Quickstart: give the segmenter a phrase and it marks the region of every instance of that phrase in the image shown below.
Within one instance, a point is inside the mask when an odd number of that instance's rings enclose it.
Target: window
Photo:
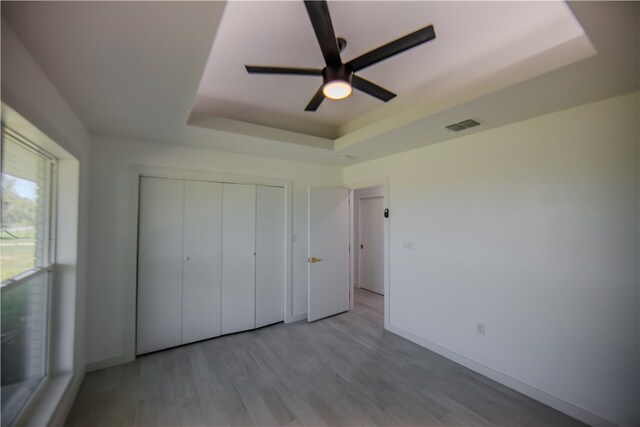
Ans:
[[[18,134],[2,126],[1,164],[0,259],[1,298],[1,427],[10,426],[31,398],[38,387],[47,374],[50,278],[52,269],[51,237],[53,172],[55,164],[53,158],[27,141]]]

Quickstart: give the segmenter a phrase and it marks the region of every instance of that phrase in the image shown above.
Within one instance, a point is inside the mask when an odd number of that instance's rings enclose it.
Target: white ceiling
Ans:
[[[492,72],[537,55],[582,36],[584,31],[564,2],[432,2],[332,1],[329,6],[336,35],[345,38],[348,44],[341,56],[345,62],[420,28],[433,23],[436,33],[436,39],[356,73],[399,95],[387,104],[358,91],[344,101],[325,100],[316,112],[307,112],[303,109],[322,83],[321,76],[251,75],[244,70],[244,64],[303,67],[322,69],[324,65],[321,52],[305,8],[302,1],[236,1],[227,5],[199,86],[194,108],[195,112],[330,138],[340,136],[339,127],[376,110],[379,116],[389,114],[429,96],[434,82],[441,82],[444,77],[465,69],[465,78],[447,84],[456,85],[478,79],[486,69],[486,58],[491,57]],[[561,57],[547,57],[539,74],[595,53],[583,50],[575,52],[567,52]]]
[[[515,35],[529,20],[511,20],[491,25],[486,34],[495,50],[467,64],[454,63],[477,53],[476,42],[449,59],[446,33],[461,37],[468,26],[476,25],[475,15],[447,31],[445,15],[467,4],[458,2],[401,4],[396,11],[395,2],[330,4],[338,34],[348,38],[347,59],[432,21],[438,39],[370,68],[364,76],[399,93],[397,99],[385,105],[362,95],[351,99],[362,103],[362,110],[349,109],[349,122],[340,124],[329,108],[319,109],[319,122],[288,118],[288,114],[300,114],[300,103],[304,106],[317,86],[298,100],[301,89],[290,87],[283,96],[291,97],[292,105],[283,113],[269,107],[263,112],[269,120],[297,123],[294,132],[282,130],[279,124],[268,126],[215,116],[193,111],[201,78],[227,19],[222,2],[2,2],[3,23],[11,26],[89,130],[95,133],[326,164],[345,164],[367,160],[421,146],[638,89],[640,8],[639,2],[571,2],[570,8],[587,35],[579,37],[561,23],[573,20],[564,3],[544,3],[551,9],[563,11],[555,22],[551,12],[536,20],[538,40],[530,40],[529,47],[537,46],[538,54],[520,49],[523,38]],[[292,26],[308,33],[294,38],[295,48],[280,49],[270,41],[262,57],[252,58],[251,63],[311,66],[322,60],[302,6],[303,18],[292,23],[281,15],[271,32]],[[396,67],[401,59],[414,63],[424,61],[432,80],[423,84],[427,94],[402,88],[405,80],[384,72],[384,66]],[[367,23],[375,21],[375,10],[385,9],[387,16],[405,8],[429,9],[427,16],[405,24],[407,17],[393,19],[392,34],[384,33],[381,25]],[[473,116],[483,121],[483,126],[457,134],[445,130],[444,125]],[[474,6],[512,10],[536,5],[516,2],[474,2]],[[349,18],[335,8],[356,8],[368,17]],[[238,108],[229,101],[227,113],[248,114],[253,108]],[[251,35],[250,15],[236,30]],[[275,76],[250,76],[275,86]],[[344,33],[350,29],[368,32],[366,37]],[[341,163],[341,155],[351,154],[357,159]],[[294,3],[290,13],[299,15],[301,5]],[[327,131],[336,133],[326,138],[314,136]],[[507,30],[514,38],[499,38]],[[230,12],[237,6],[233,3],[225,5]],[[441,60],[430,63],[437,52]],[[443,63],[454,67],[445,72]],[[565,31],[547,31],[564,27]]]
[[[9,23],[86,126],[95,133],[117,134],[150,138],[175,134],[178,125],[186,124],[196,89],[224,7],[223,2],[59,2],[55,1],[35,2],[10,2],[2,1],[2,18]]]

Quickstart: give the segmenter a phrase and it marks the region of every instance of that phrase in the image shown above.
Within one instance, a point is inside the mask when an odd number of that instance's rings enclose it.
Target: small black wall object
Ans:
[[[389,218],[389,209],[385,209],[384,212],[384,216],[385,218]]]

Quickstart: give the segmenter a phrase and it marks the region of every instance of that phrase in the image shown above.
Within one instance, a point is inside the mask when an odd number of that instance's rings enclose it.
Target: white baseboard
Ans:
[[[422,338],[389,323],[385,328],[390,331],[404,338],[430,350],[444,357],[468,368],[499,383],[519,392],[529,397],[568,415],[592,426],[612,427],[616,426],[616,424],[595,414],[518,380],[450,350]]]
[[[291,323],[296,322],[302,320],[306,320],[307,318],[307,313],[305,312],[306,313],[293,314],[289,320],[284,323]]]
[[[86,372],[90,372],[108,368],[130,362],[136,359],[132,358],[121,354],[122,355],[113,356],[105,358],[90,362],[86,363]]]

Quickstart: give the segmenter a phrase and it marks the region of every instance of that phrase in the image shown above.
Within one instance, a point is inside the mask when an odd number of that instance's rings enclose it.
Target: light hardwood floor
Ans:
[[[473,426],[553,426],[582,425],[575,420],[391,333],[383,331],[383,297],[368,291],[357,289],[355,310],[310,324],[302,322],[286,325],[280,324],[253,331],[218,338],[140,357],[134,362],[87,375],[67,421],[67,426],[121,426],[298,425]]]

